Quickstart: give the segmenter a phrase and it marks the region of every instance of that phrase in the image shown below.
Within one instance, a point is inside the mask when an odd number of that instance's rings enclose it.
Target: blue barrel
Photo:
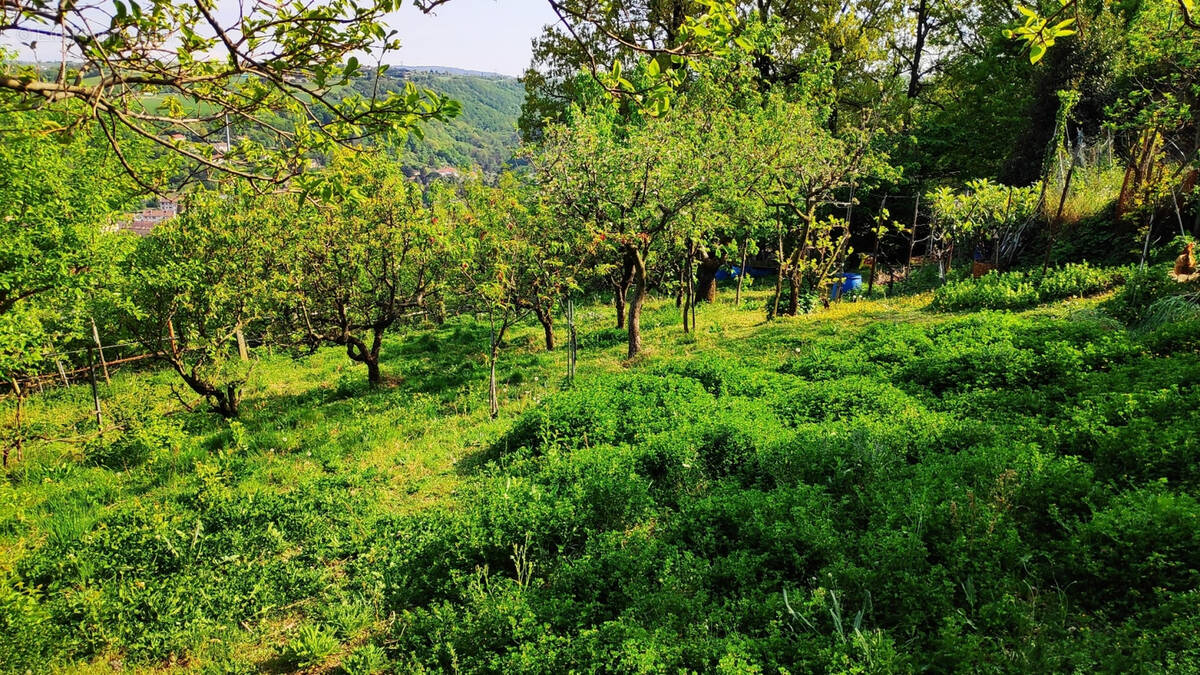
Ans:
[[[835,300],[845,294],[861,290],[862,286],[862,274],[846,273],[841,275],[842,281],[834,283],[830,289],[830,297]]]

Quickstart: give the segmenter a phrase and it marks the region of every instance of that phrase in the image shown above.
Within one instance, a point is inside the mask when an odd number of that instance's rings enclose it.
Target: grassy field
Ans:
[[[106,416],[125,430],[94,439],[88,388],[57,389],[27,402],[27,450],[0,485],[0,668],[10,671],[401,672],[735,672],[1084,671],[1193,672],[1200,667],[1200,446],[1194,434],[1200,413],[1200,361],[1193,323],[1134,333],[1106,315],[1100,299],[1061,301],[1017,313],[937,314],[928,296],[843,304],[811,316],[764,323],[761,290],[736,309],[729,294],[698,311],[700,331],[683,336],[673,302],[655,301],[643,319],[650,353],[628,364],[608,306],[582,310],[579,382],[566,387],[564,354],[544,352],[536,325],[516,330],[500,357],[501,416],[490,420],[486,400],[486,325],[465,319],[392,337],[382,360],[391,385],[375,390],[338,349],[299,360],[261,350],[242,417],[234,423],[181,409],[170,373],[120,373],[103,392]]]

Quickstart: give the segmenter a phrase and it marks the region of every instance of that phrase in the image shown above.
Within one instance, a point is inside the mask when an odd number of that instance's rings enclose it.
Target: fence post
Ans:
[[[88,371],[94,405],[94,409],[99,433],[102,435],[103,431],[102,416],[101,406],[95,374],[93,351],[90,346],[87,351],[88,355]]]
[[[103,350],[102,343],[98,331],[97,324],[92,316],[91,321],[92,332],[105,380],[107,385],[111,386],[111,382],[107,365]]]
[[[910,274],[912,257],[915,244],[915,236],[918,222],[919,214],[920,199],[921,195],[919,191],[916,193],[915,200],[912,225],[910,231],[909,245],[905,268],[905,272],[906,278]]]

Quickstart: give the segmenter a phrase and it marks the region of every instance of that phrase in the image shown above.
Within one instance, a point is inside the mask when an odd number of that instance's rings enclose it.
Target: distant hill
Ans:
[[[408,81],[459,101],[462,106],[461,115],[447,123],[432,123],[424,126],[424,138],[410,137],[406,144],[403,160],[406,167],[418,170],[446,167],[478,167],[487,172],[497,172],[510,159],[518,144],[517,120],[524,97],[524,88],[516,78],[459,69],[428,66],[424,67],[394,67],[387,72],[381,83],[383,89],[401,88]]]
[[[508,76],[494,72],[466,69],[444,66],[391,66],[391,72],[402,71],[436,73],[452,75],[513,79]]]

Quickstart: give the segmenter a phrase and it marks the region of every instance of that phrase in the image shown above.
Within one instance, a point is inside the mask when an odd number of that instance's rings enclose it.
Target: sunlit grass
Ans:
[[[1063,203],[1062,192],[1065,181],[1065,174],[1052,173],[1052,178],[1047,186],[1042,215],[1048,223],[1059,215],[1059,206],[1062,202],[1061,223],[1065,225],[1071,225],[1086,219],[1098,216],[1113,204],[1119,196],[1124,176],[1124,170],[1116,163],[1077,167],[1071,180],[1070,189]]]

